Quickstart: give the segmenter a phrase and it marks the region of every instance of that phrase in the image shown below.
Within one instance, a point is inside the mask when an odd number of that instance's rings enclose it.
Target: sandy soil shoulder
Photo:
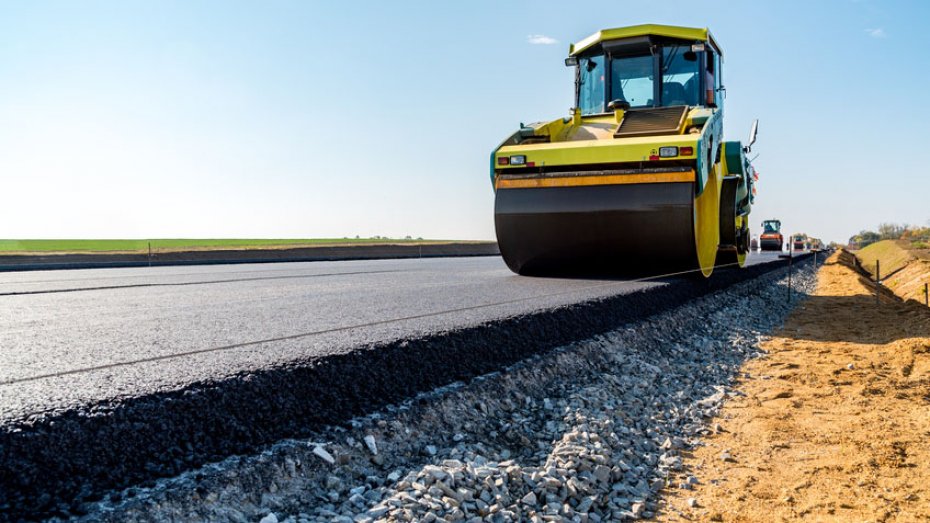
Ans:
[[[820,271],[817,292],[791,314],[782,328],[763,346],[769,355],[746,363],[737,392],[711,424],[715,431],[702,446],[686,457],[684,470],[667,491],[667,509],[658,518],[663,521],[930,521],[930,310],[914,302],[901,302],[888,297],[878,306],[869,282],[850,268],[850,254],[833,255]]]

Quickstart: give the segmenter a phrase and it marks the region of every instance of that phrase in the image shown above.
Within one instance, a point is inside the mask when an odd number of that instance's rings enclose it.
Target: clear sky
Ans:
[[[493,195],[488,176],[488,153],[521,123],[565,116],[573,102],[572,72],[562,64],[569,44],[602,28],[648,23],[710,27],[725,51],[726,136],[744,140],[753,118],[760,118],[757,167],[761,174],[753,220],[754,233],[763,219],[780,217],[787,229],[837,241],[884,221],[925,224],[930,217],[930,171],[926,157],[930,116],[930,2],[849,0],[746,2],[627,1],[549,2],[543,0],[466,2],[158,1],[0,1],[0,238],[265,237],[422,236],[432,238],[493,239]]]

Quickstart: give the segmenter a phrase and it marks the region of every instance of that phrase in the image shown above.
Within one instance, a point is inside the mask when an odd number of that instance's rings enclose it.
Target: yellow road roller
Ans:
[[[495,229],[501,253],[510,270],[523,275],[567,275],[576,274],[655,275],[690,272],[707,277],[719,266],[743,266],[750,243],[748,219],[753,197],[753,169],[746,155],[755,140],[757,122],[753,125],[747,145],[722,139],[724,95],[721,48],[707,29],[650,24],[602,30],[570,46],[565,64],[575,69],[575,104],[567,117],[523,125],[492,152],[490,172],[495,194]]]

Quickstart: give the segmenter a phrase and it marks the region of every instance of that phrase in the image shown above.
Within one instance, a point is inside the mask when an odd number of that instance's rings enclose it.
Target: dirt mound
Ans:
[[[900,297],[906,300],[913,300],[922,304],[926,304],[925,285],[930,283],[930,261],[915,259],[906,266],[886,279],[883,283],[887,287]]]
[[[925,285],[930,284],[930,257],[925,252],[910,249],[908,241],[900,241],[886,240],[871,245],[855,253],[859,266],[874,278],[875,274],[876,262],[880,262],[881,276],[884,286],[905,300],[913,300],[922,304],[926,304]]]

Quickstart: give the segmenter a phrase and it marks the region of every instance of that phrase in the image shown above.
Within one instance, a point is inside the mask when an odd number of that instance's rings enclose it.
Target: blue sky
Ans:
[[[884,221],[926,224],[930,216],[930,171],[924,158],[930,79],[929,3],[860,0],[749,2],[533,2],[452,2],[0,1],[0,238],[423,236],[433,238],[493,239],[493,194],[488,178],[488,153],[520,123],[562,117],[572,104],[572,73],[562,64],[569,44],[603,28],[650,22],[709,27],[725,50],[726,135],[744,139],[754,117],[761,120],[756,165],[762,176],[752,222],[755,233],[762,219],[780,217],[786,228],[837,241]]]

